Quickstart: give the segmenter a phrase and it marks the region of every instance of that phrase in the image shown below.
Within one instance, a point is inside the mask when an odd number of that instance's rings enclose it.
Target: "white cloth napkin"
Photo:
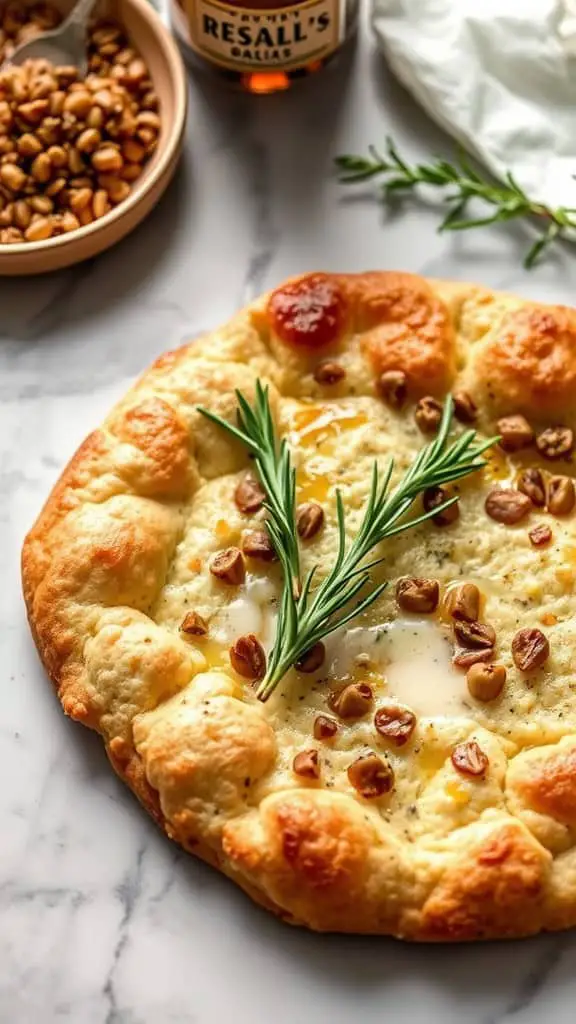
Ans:
[[[500,179],[508,168],[532,195],[551,204],[576,207],[576,109],[576,0],[372,0],[372,25],[391,69],[432,117],[492,171]]]

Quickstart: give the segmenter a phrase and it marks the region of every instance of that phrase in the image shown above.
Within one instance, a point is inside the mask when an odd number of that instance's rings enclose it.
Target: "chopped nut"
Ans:
[[[471,622],[467,621],[456,621],[454,624],[454,633],[461,646],[467,649],[484,649],[493,648],[496,638],[496,634],[494,629],[491,625],[475,621]]]
[[[325,655],[325,645],[320,641],[307,651],[303,653],[295,665],[297,671],[308,674],[316,671],[320,668],[324,661]]]
[[[320,768],[318,751],[313,749],[298,753],[294,758],[292,767],[295,774],[303,778],[316,779],[320,778]]]
[[[541,667],[549,657],[550,647],[547,637],[537,628],[525,628],[518,631],[512,639],[512,657],[517,668],[523,672],[529,672]]]
[[[467,678],[468,691],[474,699],[483,702],[488,702],[494,700],[500,695],[506,681],[506,668],[502,665],[476,663],[468,669]]]
[[[515,452],[531,445],[534,439],[534,433],[530,425],[523,415],[512,415],[500,419],[497,424],[497,430],[501,437],[500,441],[500,445],[506,452]]]
[[[217,553],[213,558],[210,564],[210,572],[221,581],[231,585],[238,585],[244,582],[245,576],[245,566],[242,552],[237,548],[231,547]]]
[[[451,588],[446,595],[445,606],[446,610],[451,617],[460,621],[473,622],[477,620],[480,612],[480,593],[479,589],[475,584],[467,583],[463,583]]]
[[[423,506],[426,512],[429,512],[443,504],[451,498],[456,497],[456,490],[450,485],[443,485],[429,488],[423,492]],[[434,524],[442,527],[450,525],[458,520],[460,512],[459,509],[459,501],[454,501],[451,505],[431,517]]]
[[[408,383],[407,376],[402,370],[389,370],[380,375],[377,385],[377,389],[380,396],[393,408],[400,409],[403,405],[406,399],[408,390]]]
[[[469,393],[465,391],[460,391],[453,394],[454,411],[456,419],[465,424],[469,424],[475,421],[477,417],[477,407]]]
[[[266,496],[265,492],[261,485],[251,473],[247,473],[239,482],[236,486],[234,493],[234,499],[238,508],[242,513],[247,514],[257,512],[261,508]]]
[[[322,508],[317,502],[307,502],[298,506],[296,513],[296,520],[298,533],[302,539],[308,540],[315,536],[323,526],[324,518],[324,513]]]
[[[439,600],[439,584],[437,580],[413,577],[402,577],[397,581],[396,590],[396,600],[400,608],[408,612],[428,614],[436,610]]]
[[[266,656],[264,650],[254,633],[250,633],[236,639],[234,643],[229,650],[229,657],[233,669],[244,678],[254,681],[262,679],[266,672]]]
[[[242,547],[243,554],[253,559],[268,562],[276,561],[278,557],[267,531],[263,530],[253,530],[248,532],[243,536]]]
[[[538,435],[536,442],[537,449],[545,459],[554,460],[565,458],[572,452],[574,445],[574,440],[573,431],[568,428],[560,426],[548,428]]]
[[[576,500],[576,496],[574,484],[571,478],[564,476],[553,476],[548,480],[547,499],[547,508],[550,513],[554,515],[567,515],[573,510]]]
[[[326,740],[331,739],[338,733],[338,725],[336,721],[328,716],[321,714],[314,719],[313,732],[314,738],[318,740]]]
[[[438,428],[442,418],[442,405],[430,395],[419,400],[416,407],[415,416],[416,422],[420,430],[425,433],[434,433]]]
[[[200,614],[195,611],[191,611],[186,614],[180,626],[180,631],[189,635],[202,636],[208,634],[208,626],[206,621]]]
[[[394,783],[394,775],[392,767],[375,754],[371,753],[360,757],[348,767],[347,773],[350,783],[364,799],[375,799],[388,793],[392,790]]]
[[[545,482],[542,472],[536,468],[528,468],[520,473],[518,480],[518,490],[529,497],[533,505],[537,507],[544,507],[546,499]]]
[[[358,683],[352,683],[346,686],[335,695],[331,702],[332,709],[343,719],[353,719],[360,718],[366,715],[371,709],[373,701],[373,693],[371,687],[366,683],[360,682]]]
[[[409,740],[413,733],[416,725],[416,715],[408,708],[394,703],[390,703],[380,707],[375,714],[374,723],[376,730],[380,735],[390,740],[397,746],[402,746]]]
[[[529,538],[532,544],[536,547],[544,546],[550,542],[552,538],[552,532],[550,528],[547,524],[539,524],[529,531]]]
[[[473,777],[479,777],[484,776],[488,768],[489,763],[488,758],[476,741],[467,741],[457,745],[452,752],[451,757],[452,764],[456,770],[465,775]]]
[[[452,660],[453,665],[460,668],[469,668],[472,664],[491,662],[494,657],[494,647],[489,647],[491,648],[471,650],[463,648],[456,648]]]
[[[521,521],[531,510],[532,504],[527,495],[510,488],[493,488],[489,493],[485,502],[485,512],[496,521],[508,525],[514,525]]]
[[[345,368],[335,361],[326,360],[317,367],[314,372],[314,380],[318,383],[324,385],[332,385],[341,381],[345,378],[346,374]]]

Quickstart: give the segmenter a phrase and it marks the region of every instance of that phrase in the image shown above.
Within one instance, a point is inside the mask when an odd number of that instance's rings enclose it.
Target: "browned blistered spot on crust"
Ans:
[[[377,377],[388,370],[401,370],[407,374],[409,391],[414,395],[431,393],[442,394],[448,389],[455,373],[455,334],[446,307],[423,278],[408,274],[385,272],[347,276],[344,280],[354,304],[356,329],[363,332],[362,347]]]
[[[536,415],[540,418],[553,415],[556,419],[561,411],[572,407],[576,398],[576,312],[565,307],[526,306],[508,314],[496,334],[477,351],[477,371],[498,410]]]
[[[519,784],[527,804],[537,811],[547,815],[569,826],[576,826],[576,746],[557,750],[547,756],[526,760]]]
[[[188,433],[174,409],[164,400],[155,397],[146,400],[125,412],[111,423],[111,428],[117,437],[140,451],[145,459],[134,459],[122,463],[120,472],[139,493],[157,497],[180,497],[185,495],[189,487],[191,462],[188,447]]]
[[[423,907],[421,921],[421,937],[434,940],[469,940],[492,936],[527,935],[538,931],[541,926],[541,901],[551,861],[550,855],[518,824],[504,824],[481,842],[466,849],[463,857],[458,857],[444,873]]]

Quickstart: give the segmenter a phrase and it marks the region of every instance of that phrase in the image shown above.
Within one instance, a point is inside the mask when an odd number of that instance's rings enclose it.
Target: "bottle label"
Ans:
[[[324,58],[339,47],[343,33],[340,15],[340,0],[310,0],[287,7],[283,6],[272,9],[256,9],[213,0],[185,0],[188,16],[191,46],[204,58],[222,67],[240,71],[292,70]]]

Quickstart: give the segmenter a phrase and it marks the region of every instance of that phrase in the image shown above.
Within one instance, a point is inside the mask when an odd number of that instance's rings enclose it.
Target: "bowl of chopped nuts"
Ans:
[[[28,3],[15,0],[0,8],[0,275],[35,274],[61,268],[96,255],[124,237],[151,211],[170,182],[181,150],[187,110],[186,76],[177,47],[148,0],[107,0],[97,6],[88,33],[88,70],[83,78],[73,66],[56,66],[45,60],[29,60],[19,66],[4,63],[19,44],[58,25],[72,5],[72,0]]]

